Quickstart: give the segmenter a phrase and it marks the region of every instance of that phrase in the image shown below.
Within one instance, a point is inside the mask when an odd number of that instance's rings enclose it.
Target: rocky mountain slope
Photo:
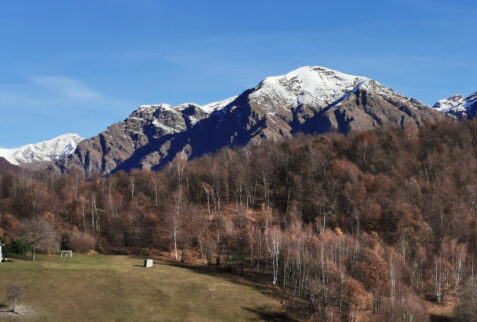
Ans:
[[[18,148],[8,149],[4,149],[0,148],[0,157],[4,158],[13,165],[32,164],[30,163],[54,161],[67,157],[76,149],[77,144],[84,139],[75,134],[65,134],[47,141],[45,141],[35,144],[29,144]]]
[[[477,113],[477,91],[475,93],[467,97],[465,97],[459,94],[450,96],[449,98],[440,100],[433,106],[433,108],[448,115],[454,116],[461,119],[470,119],[474,117]]]
[[[88,174],[98,173],[105,174],[119,170],[129,170],[133,168],[143,168],[156,169],[163,166],[180,154],[188,158],[194,158],[209,152],[214,152],[223,147],[244,145],[265,140],[279,140],[301,132],[309,134],[317,134],[335,131],[346,133],[356,130],[363,130],[385,125],[396,125],[405,128],[418,126],[438,120],[444,116],[419,101],[405,97],[369,78],[344,74],[324,67],[312,67],[306,66],[293,71],[285,75],[267,78],[255,87],[247,90],[238,96],[223,101],[201,106],[191,103],[173,107],[166,104],[142,106],[123,121],[110,126],[107,130],[92,138],[81,142],[73,154],[63,160],[58,160],[57,165],[64,171],[75,166],[83,167]]]
[[[17,173],[21,172],[22,169],[20,167],[13,165],[4,158],[2,157],[0,157],[0,174],[6,173],[10,172]]]

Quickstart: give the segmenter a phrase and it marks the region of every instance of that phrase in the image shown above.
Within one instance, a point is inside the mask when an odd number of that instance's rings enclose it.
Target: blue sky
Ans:
[[[368,76],[404,94],[430,104],[453,93],[471,94],[477,90],[477,29],[476,25],[477,3],[473,0],[396,0],[362,1],[296,0],[214,1],[91,0],[73,1],[55,0],[0,1],[0,147],[12,147],[41,141],[66,133],[77,133],[86,137],[94,136],[111,124],[123,119],[141,104],[197,102],[201,104],[233,96],[255,85],[266,76],[282,74],[304,65],[321,65],[352,74]]]

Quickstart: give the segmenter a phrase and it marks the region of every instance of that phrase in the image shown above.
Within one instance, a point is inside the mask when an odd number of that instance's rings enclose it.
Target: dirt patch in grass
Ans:
[[[18,304],[16,307],[16,313],[12,312],[11,307],[5,308],[7,307],[1,308],[0,309],[0,319],[5,320],[25,320],[32,319],[35,315],[35,310],[31,307],[27,305],[23,304]]]

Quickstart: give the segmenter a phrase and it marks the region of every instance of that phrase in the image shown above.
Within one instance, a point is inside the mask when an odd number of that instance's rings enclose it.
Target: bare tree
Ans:
[[[134,199],[135,189],[135,179],[133,175],[131,174],[129,177],[129,185],[130,183],[129,187],[131,192],[131,199]]]
[[[395,308],[396,288],[397,276],[394,262],[392,257],[391,255],[389,262],[389,273],[391,285],[390,290],[391,305],[392,313],[392,318],[394,319],[395,312]]]
[[[42,218],[37,218],[29,219],[22,222],[20,227],[21,235],[32,247],[32,261],[35,261],[36,252],[37,248],[47,249],[50,250],[57,246],[57,234],[54,229],[50,222]]]
[[[283,240],[283,234],[281,230],[278,226],[272,226],[268,232],[267,245],[268,251],[270,255],[272,260],[273,276],[273,286],[277,283],[278,278],[279,264],[279,260],[283,245],[282,246]]]
[[[150,178],[153,185],[154,191],[154,197],[155,205],[157,208],[158,204],[158,182],[159,184],[158,176],[157,172],[152,172]]]
[[[172,223],[173,233],[174,251],[176,262],[178,259],[177,235],[178,232],[181,207],[183,200],[183,189],[182,185],[183,181],[184,165],[180,160],[177,163],[177,190],[174,194],[175,211],[173,214]]]
[[[445,260],[441,257],[436,257],[434,260],[434,268],[435,268],[433,273],[434,283],[434,290],[436,299],[439,304],[442,302],[447,283],[447,278],[448,274]]]

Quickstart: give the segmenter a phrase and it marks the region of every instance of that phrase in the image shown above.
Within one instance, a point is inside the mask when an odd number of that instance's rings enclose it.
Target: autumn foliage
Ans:
[[[3,172],[0,183],[0,222],[4,239],[17,238],[19,222],[40,216],[48,219],[60,233],[68,233],[76,249],[83,252],[94,247],[100,251],[116,251],[136,253],[162,252],[179,261],[216,265],[238,273],[267,279],[284,291],[308,301],[308,318],[333,321],[425,321],[429,319],[424,301],[444,302],[449,294],[459,294],[473,273],[477,244],[477,121],[459,122],[447,121],[420,129],[418,133],[409,133],[397,128],[380,129],[347,135],[333,134],[310,137],[298,135],[284,142],[272,142],[235,149],[227,149],[187,162],[179,154],[175,161],[159,171],[134,170],[127,174],[121,171],[107,177],[85,178],[79,168],[67,174],[40,173],[30,176]]]

